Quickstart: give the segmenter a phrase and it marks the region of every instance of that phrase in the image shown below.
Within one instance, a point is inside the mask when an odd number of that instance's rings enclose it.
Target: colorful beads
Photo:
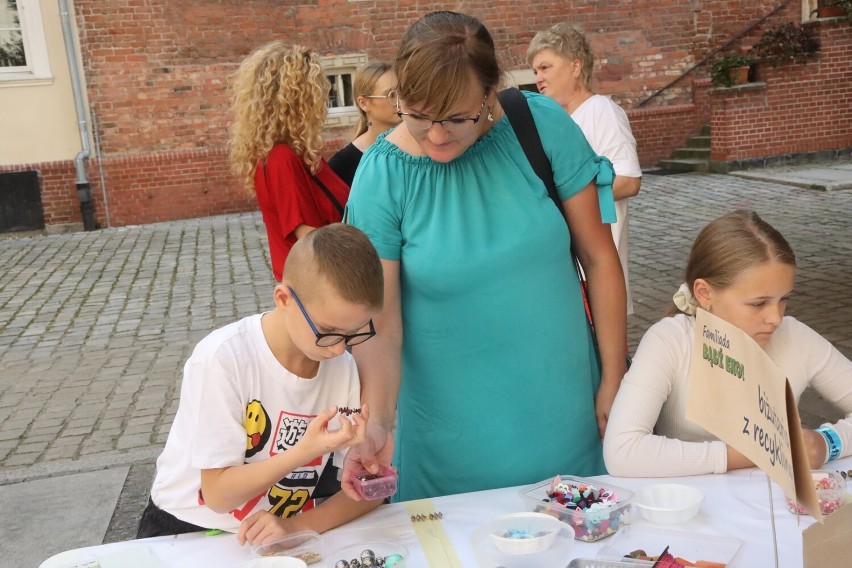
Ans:
[[[821,513],[825,515],[831,514],[842,506],[846,492],[846,481],[838,472],[818,471],[813,471],[812,474],[815,488]],[[803,505],[790,498],[786,498],[787,507],[789,511],[797,515],[808,514]]]
[[[576,484],[564,481],[558,476],[551,481],[545,501],[565,508],[565,512],[559,516],[564,521],[570,523],[574,529],[576,538],[586,541],[595,541],[615,533],[620,527],[629,520],[626,516],[627,510],[619,500],[617,494],[603,487],[585,483]]]

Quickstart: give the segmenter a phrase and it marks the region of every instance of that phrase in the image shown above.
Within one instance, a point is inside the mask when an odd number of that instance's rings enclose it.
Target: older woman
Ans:
[[[601,221],[615,216],[609,185],[594,186],[599,172],[612,176],[609,163],[596,156],[577,127],[557,104],[546,97],[528,93],[528,103],[550,161],[564,211],[556,208],[529,163],[497,99],[500,72],[491,35],[478,19],[454,12],[433,12],[419,19],[404,35],[395,63],[401,125],[380,138],[366,153],[357,172],[346,216],[348,221],[366,232],[378,250],[384,268],[386,305],[376,322],[376,340],[353,348],[362,378],[362,400],[371,407],[368,442],[349,451],[343,479],[344,490],[354,495],[347,475],[362,464],[372,470],[390,462],[394,444],[389,436],[398,410],[394,463],[400,470],[398,499],[405,500],[535,482],[563,471],[587,476],[604,472],[600,435],[626,367],[625,293],[620,263],[608,227]],[[569,251],[572,240],[587,272],[601,360],[599,366],[585,316],[579,281]]]
[[[329,165],[350,187],[364,151],[373,144],[379,135],[399,123],[400,119],[396,113],[396,78],[389,63],[381,62],[371,62],[359,69],[356,74],[353,89],[353,94],[360,113],[360,117],[355,129],[355,139],[339,151],[328,161]]]
[[[628,212],[627,199],[639,193],[642,174],[636,150],[636,145],[627,116],[623,109],[607,97],[592,92],[593,53],[587,39],[582,33],[565,23],[560,23],[535,35],[528,48],[527,60],[536,73],[536,83],[539,91],[557,101],[580,127],[595,152],[611,160],[616,176],[613,185],[613,192],[616,202],[617,222],[611,225],[613,238],[619,253],[627,287],[628,314],[633,313],[632,299],[629,292],[628,267]]]

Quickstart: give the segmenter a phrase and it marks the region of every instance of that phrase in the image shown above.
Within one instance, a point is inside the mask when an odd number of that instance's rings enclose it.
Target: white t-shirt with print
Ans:
[[[298,377],[282,366],[273,355],[264,337],[259,313],[212,332],[197,345],[185,366],[179,406],[164,450],[157,461],[157,472],[151,493],[154,504],[182,520],[206,528],[215,528],[235,532],[244,518],[257,511],[266,510],[284,518],[314,505],[311,496],[330,455],[326,455],[298,468],[261,494],[227,514],[217,513],[200,502],[200,470],[233,466],[265,460],[292,447],[300,440],[312,418],[319,412],[332,406],[360,407],[360,382],[354,360],[348,352],[320,363],[317,375],[312,378]],[[341,465],[344,452],[335,452],[335,465]],[[331,420],[330,429],[339,428],[339,417]]]

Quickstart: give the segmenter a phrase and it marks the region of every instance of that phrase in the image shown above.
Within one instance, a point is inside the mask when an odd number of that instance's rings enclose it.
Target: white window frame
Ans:
[[[505,77],[507,87],[518,87],[522,85],[535,85],[536,81],[536,77],[535,72],[531,69],[522,69],[518,70],[514,70],[506,72]]]
[[[347,74],[351,76],[351,83],[354,90],[354,77],[357,69],[367,63],[368,59],[366,54],[358,53],[323,57],[322,63],[326,76],[331,80]],[[353,126],[357,123],[359,116],[358,108],[352,100],[353,105],[329,108],[325,124],[326,127],[346,127]]]
[[[18,0],[17,4],[25,53],[27,60],[27,65],[22,67],[6,68],[0,68],[0,87],[7,86],[18,86],[50,83],[53,79],[50,68],[46,40],[42,18],[40,0]]]

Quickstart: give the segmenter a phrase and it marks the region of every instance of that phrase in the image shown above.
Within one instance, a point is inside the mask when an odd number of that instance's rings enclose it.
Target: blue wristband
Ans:
[[[827,461],[832,461],[838,458],[841,453],[842,442],[837,432],[833,428],[825,427],[816,428],[816,432],[820,433],[824,438],[827,444],[828,450],[828,456]]]

